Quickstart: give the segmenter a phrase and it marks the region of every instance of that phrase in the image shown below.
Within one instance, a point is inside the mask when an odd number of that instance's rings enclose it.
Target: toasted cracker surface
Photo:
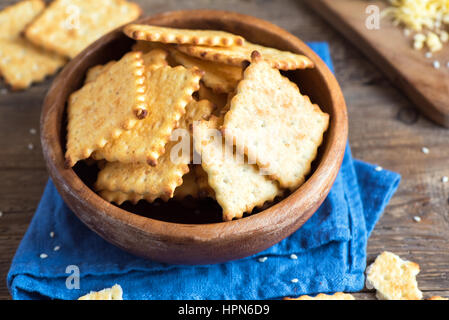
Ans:
[[[211,136],[211,129],[216,133],[220,122],[219,118],[215,117],[211,117],[210,121],[202,121],[194,128],[194,143],[195,151],[201,155],[202,165],[203,169],[207,172],[209,184],[215,192],[215,197],[217,201],[223,209],[223,220],[229,221],[235,218],[241,218],[245,212],[251,212],[254,207],[263,205],[266,201],[271,201],[279,194],[279,189],[275,181],[268,180],[265,176],[260,175],[259,171],[255,166],[247,164],[243,161],[239,161],[238,157],[234,157],[232,148],[224,144],[221,136]],[[225,151],[228,147],[228,153]],[[242,156],[240,160],[244,160]]]
[[[240,36],[221,31],[211,30],[201,30],[181,29],[139,24],[130,24],[124,28],[124,33],[128,36],[136,40],[144,40],[153,42],[157,42],[177,44],[189,44],[213,46],[221,46],[225,47],[234,46],[239,46],[244,43],[244,39]]]
[[[110,31],[139,17],[141,10],[138,5],[122,0],[54,0],[47,8],[26,30],[25,34],[28,39],[36,44],[65,56],[73,58],[91,43]]]
[[[19,37],[21,33],[25,28],[45,7],[44,1],[40,0],[24,0],[26,1],[21,1],[13,5],[7,7],[0,11],[0,39],[15,39]]]
[[[111,66],[117,62],[113,60],[114,61],[110,61],[104,65],[97,65],[88,69],[87,74],[86,72],[85,84],[86,84],[95,80],[102,72],[106,70]]]
[[[420,270],[419,265],[413,262],[403,260],[398,256],[390,252],[385,251],[378,256],[374,262],[366,270],[366,286],[370,289],[374,288],[377,290],[376,295],[378,299],[385,300],[418,300],[422,299],[422,293],[418,288],[416,277]]]
[[[343,293],[341,292],[337,292],[336,294],[330,295],[321,293],[313,297],[312,296],[304,295],[297,298],[285,298],[282,300],[355,300],[355,298],[350,294]]]
[[[196,67],[205,72],[202,80],[206,86],[219,93],[228,93],[233,91],[242,77],[242,68],[208,61],[192,57],[175,50],[171,50],[171,53],[175,61],[188,68],[192,67]]]
[[[66,165],[71,167],[78,161],[89,157],[94,151],[103,147],[121,134],[125,130],[129,130],[146,115],[147,105],[145,99],[145,82],[143,61],[140,52],[131,52],[98,76],[96,80],[87,84],[70,96],[68,104],[68,126],[66,160]]]
[[[192,99],[192,94],[199,89],[199,83],[201,76],[201,72],[197,69],[187,69],[181,66],[173,68],[168,66],[155,69],[147,68],[146,73],[146,93],[148,108],[148,116],[143,121],[139,121],[134,128],[108,144],[94,154],[94,159],[105,159],[109,161],[119,161],[125,163],[148,163],[152,165],[156,165],[160,156],[165,152],[165,147],[173,130],[179,125],[179,121],[185,112],[185,108]]]
[[[273,67],[282,70],[289,70],[310,68],[314,67],[313,62],[308,58],[306,56],[263,46],[251,43],[247,41],[241,46],[235,46],[227,48],[223,47],[218,47],[190,45],[181,45],[177,46],[177,49],[189,55],[202,59],[240,67],[247,61],[251,61],[251,55],[253,51],[258,51],[267,62]]]
[[[113,287],[104,289],[100,291],[96,292],[90,292],[90,293],[79,298],[78,300],[123,300],[123,291],[121,287],[121,286],[116,284]]]
[[[329,122],[329,116],[321,111],[317,105],[312,104],[308,97],[301,95],[297,86],[262,59],[254,59],[250,66],[244,71],[244,78],[239,84],[235,94],[230,103],[230,110],[226,113],[223,127],[223,131],[230,141],[234,141],[238,151],[244,153],[261,167],[269,175],[280,182],[281,187],[294,189],[301,185],[310,171],[312,162],[316,156]]]
[[[54,73],[66,63],[65,59],[58,55],[41,49],[21,38],[4,40],[0,38],[0,73],[8,84],[14,89],[24,89],[30,86],[34,82],[42,81],[45,77]]]

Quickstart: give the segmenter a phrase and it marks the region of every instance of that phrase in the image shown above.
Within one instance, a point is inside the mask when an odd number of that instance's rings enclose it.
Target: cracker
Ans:
[[[250,213],[254,207],[261,206],[267,201],[271,201],[279,194],[279,189],[276,182],[269,180],[264,176],[259,174],[258,169],[254,166],[241,161],[232,155],[234,151],[228,146],[223,144],[221,136],[210,137],[210,129],[217,130],[219,125],[219,118],[212,116],[209,122],[201,121],[194,129],[194,144],[195,150],[201,157],[203,170],[207,172],[209,184],[215,192],[215,197],[217,201],[223,209],[223,220],[229,221],[235,218],[241,218],[245,212]],[[228,155],[224,150],[228,147]]]
[[[228,94],[220,93],[213,92],[212,90],[207,87],[201,81],[200,86],[198,93],[199,99],[205,99],[211,101],[216,107],[216,111],[218,116],[219,115],[221,110],[224,108],[227,103]]]
[[[147,77],[145,82],[148,107],[148,116],[143,121],[139,121],[133,130],[128,131],[96,152],[93,156],[96,159],[105,159],[112,162],[117,161],[124,163],[147,163],[153,166],[157,164],[158,159],[165,151],[165,147],[173,130],[177,127],[187,105],[192,99],[192,94],[199,89],[199,83],[202,73],[197,69],[187,69],[181,66],[173,68],[168,66],[166,66],[152,70],[147,69],[146,73]]]
[[[114,64],[117,62],[113,60],[111,61],[110,61],[104,65],[97,65],[89,69],[88,70],[86,74],[85,83],[86,84],[95,80],[102,72],[106,70]]]
[[[196,183],[198,187],[198,194],[200,198],[205,198],[209,197],[210,198],[215,199],[215,193],[214,191],[210,186],[208,182],[208,176],[206,172],[204,170],[201,165],[193,165],[193,170],[195,174],[195,177]]]
[[[110,288],[107,288],[97,292],[93,292],[93,291],[88,294],[81,297],[77,300],[123,300],[123,291],[120,285],[117,284]]]
[[[82,0],[54,0],[42,14],[27,27],[25,34],[30,41],[47,49],[68,57],[73,58],[91,43],[110,31],[139,17],[141,13],[140,7],[133,3],[122,0],[98,0],[94,1]]]
[[[355,300],[354,296],[350,294],[342,293],[343,292],[338,292],[331,295],[321,293],[313,297],[306,295],[301,296],[297,298],[285,298],[282,300]]]
[[[30,86],[34,82],[42,81],[46,77],[54,73],[66,63],[66,60],[58,55],[46,51],[37,47],[23,39],[19,38],[15,39],[7,40],[0,39],[0,73],[8,84],[14,89],[24,89]]]
[[[128,36],[136,40],[144,40],[154,42],[158,42],[176,44],[189,44],[213,46],[221,46],[225,47],[236,46],[240,46],[245,42],[243,37],[222,31],[210,30],[201,30],[181,29],[139,24],[130,24],[125,27],[123,31]]]
[[[41,0],[24,0],[26,1],[21,1],[13,5],[7,7],[0,11],[0,39],[15,39],[19,37],[21,33],[25,28],[45,7],[45,3]]]
[[[213,47],[190,45],[181,45],[177,46],[177,49],[189,55],[202,59],[240,67],[244,66],[247,61],[251,61],[251,53],[257,50],[272,67],[282,70],[293,70],[298,69],[313,68],[314,64],[310,59],[303,55],[293,53],[286,51],[282,51],[272,48],[265,47],[260,45],[250,43],[247,41],[241,46],[235,46],[227,48],[223,47]]]
[[[377,290],[376,295],[378,299],[385,300],[418,300],[422,299],[422,293],[418,288],[416,277],[420,270],[419,265],[413,262],[403,260],[398,256],[390,252],[385,251],[376,258],[375,262],[366,269],[366,285],[368,289],[374,288]]]
[[[112,203],[112,202],[118,204],[116,205],[120,205],[127,201],[129,201],[134,204],[137,204],[140,200],[144,199],[144,195],[139,194],[135,193],[127,193],[119,191],[102,190],[98,192],[101,197],[105,200]]]
[[[228,93],[233,91],[242,77],[242,68],[203,60],[197,58],[191,57],[176,50],[171,50],[171,54],[175,61],[188,68],[192,67],[196,67],[205,72],[202,80],[206,86],[218,93]]]
[[[124,130],[129,130],[147,115],[147,108],[144,81],[145,82],[143,61],[140,52],[131,52],[98,76],[96,80],[87,84],[77,91],[71,94],[68,103],[68,126],[66,160],[66,166],[71,167],[78,161],[89,157],[94,151],[103,147],[109,142],[121,135]]]
[[[234,142],[238,151],[246,154],[251,160],[256,162],[270,177],[279,181],[281,187],[294,189],[301,185],[310,171],[312,162],[316,157],[318,148],[322,142],[324,133],[327,129],[329,121],[329,116],[321,111],[317,105],[312,104],[308,97],[301,95],[297,86],[281,75],[279,71],[273,68],[256,53],[252,63],[244,72],[244,78],[239,84],[235,94],[230,103],[230,109],[225,116],[224,124],[222,129],[229,141]]]

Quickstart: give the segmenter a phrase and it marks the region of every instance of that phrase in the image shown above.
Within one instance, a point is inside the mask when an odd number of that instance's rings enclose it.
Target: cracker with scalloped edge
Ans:
[[[273,67],[282,70],[290,70],[312,68],[314,67],[314,63],[306,56],[263,46],[251,43],[247,41],[241,46],[225,47],[199,46],[197,45],[179,45],[175,48],[191,56],[206,60],[230,65],[240,67],[244,66],[249,61],[251,61],[251,53],[254,51],[258,51],[267,62]]]
[[[96,80],[85,85],[69,97],[67,112],[68,116],[67,137],[66,166],[71,167],[78,161],[89,157],[94,151],[104,147],[107,143],[111,142],[123,133],[128,131],[143,119],[147,114],[147,105],[145,91],[145,81],[143,60],[141,52],[129,52],[123,58],[99,75]]]
[[[175,61],[188,68],[192,67],[196,67],[205,72],[204,73],[202,80],[207,87],[212,89],[218,93],[228,93],[233,91],[242,77],[242,73],[243,71],[241,67],[231,66],[199,59],[187,55],[176,50],[171,50],[171,54]]]
[[[124,199],[124,195],[119,193],[103,192],[104,190],[111,191],[119,191],[129,195],[129,200],[137,201],[141,199],[145,199],[150,202],[160,198],[165,201],[173,197],[175,191],[183,182],[183,177],[189,170],[189,164],[191,160],[190,154],[183,154],[177,159],[174,149],[180,142],[177,140],[168,143],[166,152],[160,157],[157,165],[153,167],[147,164],[111,162],[106,164],[104,168],[99,172],[95,187],[103,197],[107,197],[117,203]],[[192,101],[187,107],[186,115],[182,119],[180,127],[187,131],[194,121],[198,121],[209,117],[213,109],[213,105],[207,101]],[[188,132],[190,140],[190,133]]]
[[[35,82],[40,82],[48,76],[53,74],[67,62],[66,59],[58,55],[44,50],[21,38],[6,40],[0,39],[0,73],[3,77],[5,81],[12,89],[17,90],[25,89]]]
[[[328,114],[322,112],[318,106],[313,104],[307,96],[303,96],[296,85],[287,78],[281,75],[279,70],[273,68],[255,52],[251,63],[245,71],[243,79],[239,84],[235,94],[230,103],[230,110],[226,113],[222,130],[228,141],[234,142],[238,151],[247,155],[251,161],[255,161],[264,172],[274,179],[278,180],[282,188],[295,189],[305,181],[306,175],[310,172],[312,163],[322,142],[324,132],[328,129],[329,118]]]
[[[201,155],[201,164],[205,172],[207,172],[209,184],[215,193],[215,197],[217,201],[223,209],[223,220],[229,221],[235,218],[241,218],[245,212],[250,213],[254,207],[262,206],[266,202],[271,201],[278,195],[280,191],[276,182],[268,179],[264,176],[260,174],[258,169],[253,165],[248,164],[244,159],[234,155],[232,148],[228,145],[224,145],[221,135],[217,135],[220,122],[219,118],[212,116],[209,121],[202,121],[197,124],[194,129],[194,143],[195,151]]]
[[[301,296],[296,298],[291,298],[287,297],[282,300],[355,300],[354,296],[350,294],[345,293],[341,292],[337,292],[331,295],[321,293],[313,297],[306,295]]]
[[[98,0],[94,1],[80,0],[54,0],[46,9],[43,13],[28,26],[25,32],[26,37],[35,44],[65,56],[73,58],[90,44],[105,34],[120,26],[132,21],[139,17],[141,13],[141,9],[137,4],[122,0]]]
[[[371,289],[376,288],[376,298],[383,300],[418,300],[422,299],[422,293],[419,289],[417,284],[416,277],[420,270],[419,265],[413,262],[403,260],[398,256],[390,252],[386,251],[380,254],[375,260],[366,270],[366,288]]]
[[[123,300],[123,291],[120,285],[117,284],[113,286],[114,287],[104,289],[100,291],[96,292],[93,291],[88,294],[77,299],[80,300]]]
[[[130,24],[125,27],[123,31],[127,36],[136,40],[144,40],[152,42],[157,42],[175,44],[188,44],[214,46],[228,47],[233,46],[241,46],[244,42],[244,38],[227,32],[214,30],[203,30],[181,29],[149,25],[139,24]]]
[[[22,32],[31,21],[42,12],[45,7],[44,1],[40,0],[24,0],[26,1],[21,1],[13,5],[7,7],[0,11],[0,39],[8,39],[10,40],[19,38]]]
[[[146,68],[146,95],[148,107],[148,116],[143,121],[139,121],[133,129],[124,133],[120,138],[112,141],[96,152],[93,156],[96,159],[105,159],[112,162],[117,161],[124,163],[147,163],[154,166],[158,164],[158,159],[165,151],[165,147],[173,130],[179,125],[179,121],[184,114],[187,105],[193,99],[192,94],[199,89],[199,82],[203,72],[196,68],[187,69],[181,66],[174,68],[167,66],[154,69]]]

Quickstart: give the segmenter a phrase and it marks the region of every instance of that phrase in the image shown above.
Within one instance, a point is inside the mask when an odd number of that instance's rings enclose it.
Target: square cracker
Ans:
[[[144,40],[154,42],[177,44],[189,44],[213,46],[221,46],[225,47],[234,46],[241,46],[244,42],[244,38],[227,32],[214,30],[201,30],[181,29],[148,25],[138,24],[130,24],[124,28],[124,33],[131,38],[138,40]]]
[[[65,58],[53,53],[48,52],[36,46],[21,38],[14,39],[0,39],[0,73],[8,84],[14,89],[24,89],[30,86],[34,82],[42,81],[45,77],[54,73],[66,63]]]
[[[68,57],[73,58],[91,43],[110,31],[139,17],[141,13],[141,9],[138,5],[122,0],[55,0],[48,7],[32,24],[28,26],[25,33],[27,38],[34,43],[47,49]]]
[[[167,66],[151,70],[147,67],[146,74],[146,93],[148,108],[148,117],[142,121],[139,121],[134,128],[120,136],[120,138],[110,142],[92,156],[96,159],[105,159],[112,162],[117,161],[124,163],[147,163],[151,165],[156,165],[160,156],[164,153],[166,145],[172,132],[178,125],[187,105],[192,99],[192,94],[199,89],[199,83],[202,73],[200,70],[195,68],[187,69],[181,66],[174,68]]]
[[[218,93],[227,93],[231,92],[236,88],[239,81],[241,80],[243,71],[241,67],[231,66],[219,63],[212,62],[192,57],[175,50],[171,50],[171,54],[175,61],[188,68],[192,67],[196,67],[205,72],[204,73],[202,80],[206,86]]]
[[[239,83],[236,93],[230,103],[230,110],[226,113],[223,128],[224,134],[231,139],[239,152],[243,152],[254,161],[269,175],[280,182],[281,187],[295,189],[305,181],[306,175],[311,171],[311,164],[317,154],[317,150],[321,143],[329,122],[329,116],[321,111],[317,105],[312,104],[308,97],[301,95],[297,86],[273,68],[255,52],[252,63],[245,71],[243,80]]]
[[[194,143],[195,151],[201,155],[201,164],[208,177],[209,184],[215,193],[215,197],[217,201],[223,209],[223,220],[229,221],[235,218],[241,218],[245,212],[251,212],[255,206],[262,206],[266,201],[271,201],[278,195],[280,191],[275,181],[268,180],[265,176],[261,175],[258,169],[254,166],[238,160],[234,155],[231,147],[223,144],[221,135],[212,136],[210,130],[214,130],[215,133],[218,128],[220,121],[218,117],[211,117],[210,121],[202,121],[194,127]],[[227,153],[224,148],[228,148]]]
[[[314,63],[308,58],[306,56],[263,46],[251,43],[247,41],[241,46],[235,46],[227,48],[223,47],[200,46],[194,45],[178,45],[177,49],[191,56],[210,61],[236,66],[240,67],[245,65],[246,61],[251,61],[251,55],[253,51],[258,51],[267,62],[273,67],[282,70],[290,70],[310,68],[314,68]]]
[[[421,271],[419,265],[413,262],[403,260],[398,256],[390,252],[385,251],[378,256],[373,263],[366,270],[366,285],[368,289],[374,288],[377,290],[376,295],[378,299],[385,300],[418,300],[422,299],[422,293],[419,289],[416,279],[416,275]]]
[[[88,158],[94,151],[103,147],[107,143],[118,137],[125,130],[129,130],[147,114],[147,108],[144,82],[145,82],[143,61],[140,52],[130,52],[104,72],[99,75],[96,80],[85,85],[70,96],[67,111],[68,115],[66,165],[71,168],[77,161]]]
[[[21,1],[13,5],[7,7],[0,11],[0,39],[14,39],[19,38],[21,33],[25,28],[45,7],[44,1],[40,0],[24,0],[26,1]]]
[[[117,203],[120,195],[124,200],[123,195],[119,194],[104,193],[103,191],[119,191],[127,194],[134,200],[146,199],[147,201],[151,202],[158,198],[166,201],[174,196],[175,189],[183,183],[183,176],[189,171],[190,155],[183,155],[176,161],[172,161],[171,155],[172,151],[179,143],[178,141],[170,141],[167,146],[167,151],[160,157],[157,165],[153,167],[147,164],[111,162],[107,163],[103,169],[99,172],[95,187],[103,197],[107,196],[109,197],[116,196],[115,202]],[[194,101],[188,105],[186,116],[183,117],[180,128],[187,130],[193,122],[206,118],[210,115],[213,109],[212,104],[206,101],[200,102]]]
[[[301,296],[297,298],[285,298],[282,300],[355,300],[354,296],[350,294],[342,293],[343,292],[338,292],[331,295],[321,293],[313,297],[306,295]]]
[[[92,292],[77,299],[80,300],[123,300],[123,291],[121,287],[121,286],[117,284],[110,288],[107,288],[97,292]]]

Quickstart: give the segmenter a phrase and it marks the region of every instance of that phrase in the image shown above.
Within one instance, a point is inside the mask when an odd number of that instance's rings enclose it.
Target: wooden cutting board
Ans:
[[[365,12],[369,5],[376,5],[382,10],[387,7],[386,1],[342,0],[305,0],[307,4],[351,41],[355,45],[374,63],[382,70],[395,86],[399,87],[426,116],[439,124],[449,128],[449,66],[449,45],[445,43],[444,50],[434,54],[430,59],[425,56],[426,49],[418,51],[412,49],[412,36],[406,37],[402,28],[393,25],[389,17],[380,19],[380,29],[368,29],[365,24],[369,14]],[[439,69],[434,68],[433,63],[437,59],[441,65]]]

